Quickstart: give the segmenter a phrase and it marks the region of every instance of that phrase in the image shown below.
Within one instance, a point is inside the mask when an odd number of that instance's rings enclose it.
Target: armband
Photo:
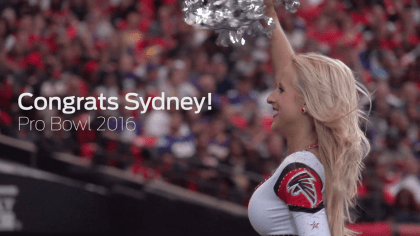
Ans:
[[[295,162],[286,166],[280,175],[274,186],[274,190],[277,196],[287,204],[290,211],[299,211],[311,213],[315,213],[324,207],[322,194],[323,184],[321,179],[317,172],[310,167],[300,162]]]

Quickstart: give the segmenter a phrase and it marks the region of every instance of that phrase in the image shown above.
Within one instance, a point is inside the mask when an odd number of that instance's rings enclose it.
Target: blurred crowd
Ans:
[[[272,108],[265,101],[274,88],[268,38],[264,35],[248,37],[244,46],[219,47],[215,44],[217,36],[214,31],[197,29],[185,23],[180,0],[17,0],[0,2],[0,133],[36,143],[38,147],[48,153],[59,152],[71,153],[96,165],[106,165],[121,169],[148,180],[161,180],[246,206],[256,186],[273,172],[288,153],[284,138],[270,131]],[[296,53],[318,52],[343,61],[353,70],[356,76],[373,94],[372,107],[368,122],[361,122],[361,127],[371,141],[372,149],[365,161],[363,179],[359,189],[360,200],[355,212],[359,221],[367,222],[372,221],[420,222],[420,0],[301,0],[301,6],[296,14],[287,13],[282,7],[278,9],[279,19]],[[57,109],[40,111],[19,109],[18,98],[22,92],[31,92],[34,97],[25,99],[23,104],[32,104],[35,97],[94,96],[119,97],[122,103],[116,111],[87,111],[82,108],[73,114],[64,114]],[[124,109],[124,95],[133,91],[144,98],[159,96],[163,91],[168,96],[206,98],[211,93],[211,110],[206,105],[200,113],[195,113],[196,109],[159,111],[148,108],[146,113]],[[65,120],[84,121],[90,117],[91,130],[52,131],[48,129],[38,131],[28,126],[19,127],[19,117],[48,122],[52,116]],[[366,111],[370,108],[368,99],[360,94],[360,108]],[[97,131],[103,121],[99,116],[108,117],[104,131]]]

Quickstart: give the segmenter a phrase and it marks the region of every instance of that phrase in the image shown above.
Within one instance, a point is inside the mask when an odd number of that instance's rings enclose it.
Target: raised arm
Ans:
[[[272,35],[270,39],[270,45],[272,58],[272,62],[275,70],[276,76],[282,73],[283,69],[290,63],[292,55],[295,54],[281,26],[274,7],[273,0],[265,0],[265,4],[266,6],[265,10],[266,16],[273,18],[275,25],[275,29],[272,31]]]

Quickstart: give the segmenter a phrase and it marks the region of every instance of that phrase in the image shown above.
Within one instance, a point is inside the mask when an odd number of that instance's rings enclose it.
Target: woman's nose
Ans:
[[[268,96],[267,101],[268,104],[273,104],[274,102],[273,96],[273,92]]]

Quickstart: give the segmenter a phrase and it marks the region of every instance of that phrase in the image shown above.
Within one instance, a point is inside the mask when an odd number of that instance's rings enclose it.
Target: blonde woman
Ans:
[[[281,27],[271,0],[266,0],[266,15],[274,19],[276,27],[270,39],[272,59],[275,70],[275,83],[277,87],[268,98],[268,102],[276,113],[273,117],[272,129],[287,139],[289,154],[272,175],[256,188],[249,202],[248,213],[251,224],[260,235],[295,235],[306,236],[310,235],[325,236],[331,235],[335,236],[352,235],[357,233],[345,228],[345,221],[350,221],[349,208],[354,206],[354,199],[357,193],[357,186],[362,166],[362,160],[370,150],[370,145],[359,125],[360,118],[366,119],[365,113],[358,109],[359,92],[371,98],[368,90],[356,80],[351,70],[341,61],[313,53],[295,54],[288,41]]]

